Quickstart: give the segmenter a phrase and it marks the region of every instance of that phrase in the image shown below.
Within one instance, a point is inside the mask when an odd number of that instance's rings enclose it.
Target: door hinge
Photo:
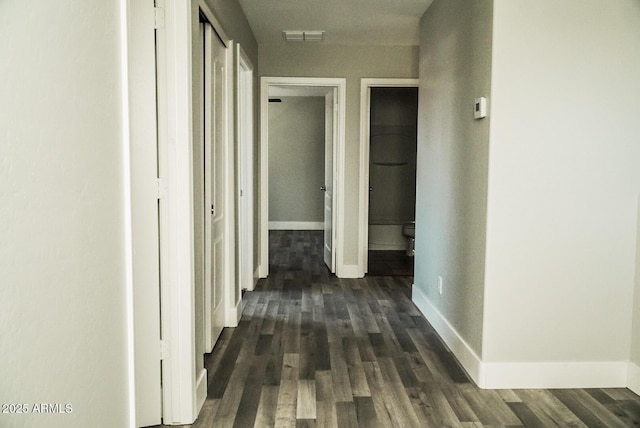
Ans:
[[[165,340],[160,340],[160,360],[164,360],[168,359],[170,350],[168,342],[164,341]]]
[[[165,180],[161,178],[157,178],[157,197],[158,199],[162,199],[166,198],[167,194],[167,190]]]
[[[155,22],[154,27],[155,29],[159,29],[164,28],[165,24],[165,16],[164,9],[159,7],[154,7],[154,14]]]

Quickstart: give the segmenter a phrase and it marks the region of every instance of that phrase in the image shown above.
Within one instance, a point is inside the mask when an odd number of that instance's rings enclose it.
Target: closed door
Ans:
[[[208,21],[204,26],[204,159],[205,181],[204,185],[205,199],[205,344],[207,352],[211,351],[224,326],[225,295],[224,290],[224,245],[226,237],[224,196],[225,176],[224,152],[225,148],[225,120],[224,115],[225,95],[225,67],[226,49]]]

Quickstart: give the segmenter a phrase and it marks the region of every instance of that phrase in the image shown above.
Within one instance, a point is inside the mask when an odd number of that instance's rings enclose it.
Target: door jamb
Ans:
[[[158,163],[158,192],[161,196],[160,213],[161,320],[163,336],[159,352],[162,356],[163,408],[163,424],[188,424],[194,422],[206,398],[206,370],[196,367],[194,246],[193,227],[193,164],[192,149],[193,145],[192,118],[192,8],[197,8],[206,16],[227,48],[227,73],[231,73],[233,68],[229,50],[232,43],[204,0],[181,2],[158,0],[157,7],[164,10],[165,21],[158,34]],[[227,125],[233,120],[232,101],[227,96]],[[233,135],[232,127],[227,126],[227,147]],[[227,95],[233,81],[227,74]],[[225,293],[234,286],[232,281],[225,289]]]
[[[359,240],[358,269],[363,277],[368,272],[368,228],[369,206],[369,164],[370,148],[369,144],[370,134],[370,96],[372,87],[419,87],[419,79],[393,78],[361,78],[360,125],[360,181],[359,204]]]
[[[236,128],[238,168],[237,176],[238,218],[238,247],[236,251],[238,259],[238,286],[241,291],[244,287],[250,291],[255,288],[254,249],[254,180],[253,170],[254,166],[254,121],[253,117],[254,95],[254,66],[240,44],[236,43]]]
[[[345,277],[350,273],[345,267],[343,258],[345,245],[343,201],[344,195],[345,134],[346,114],[345,104],[346,96],[346,78],[281,77],[262,77],[260,91],[260,181],[259,188],[260,196],[259,200],[260,208],[260,262],[258,270],[259,278],[265,278],[269,275],[268,214],[268,197],[269,193],[268,174],[268,96],[269,86],[308,86],[335,87],[337,91],[337,105],[338,111],[337,138],[334,142],[334,210],[332,218],[333,228],[332,250],[335,254],[335,268],[337,277]]]
[[[162,397],[160,367],[161,363],[158,351],[160,340],[159,262],[158,205],[156,198],[158,193],[156,164],[157,156],[157,120],[155,110],[148,107],[156,104],[156,52],[154,26],[154,0],[128,2],[123,0],[121,3],[126,20],[121,28],[122,33],[123,85],[123,102],[127,107],[123,109],[124,151],[126,171],[125,186],[131,191],[125,205],[128,215],[127,258],[129,262],[127,274],[127,298],[129,357],[129,384],[130,424],[137,426],[161,423],[162,411]]]

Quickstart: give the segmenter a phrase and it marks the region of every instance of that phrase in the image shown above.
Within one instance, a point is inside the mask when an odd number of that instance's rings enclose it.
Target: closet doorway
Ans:
[[[364,272],[370,275],[397,276],[413,276],[413,250],[415,231],[415,201],[418,93],[417,80],[362,79],[361,167],[363,188],[361,192],[361,260]]]

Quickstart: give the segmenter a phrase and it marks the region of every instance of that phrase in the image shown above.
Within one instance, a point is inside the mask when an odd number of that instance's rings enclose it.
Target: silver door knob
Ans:
[[[324,192],[327,190],[326,185],[325,187],[324,185],[320,187],[320,190]]]

